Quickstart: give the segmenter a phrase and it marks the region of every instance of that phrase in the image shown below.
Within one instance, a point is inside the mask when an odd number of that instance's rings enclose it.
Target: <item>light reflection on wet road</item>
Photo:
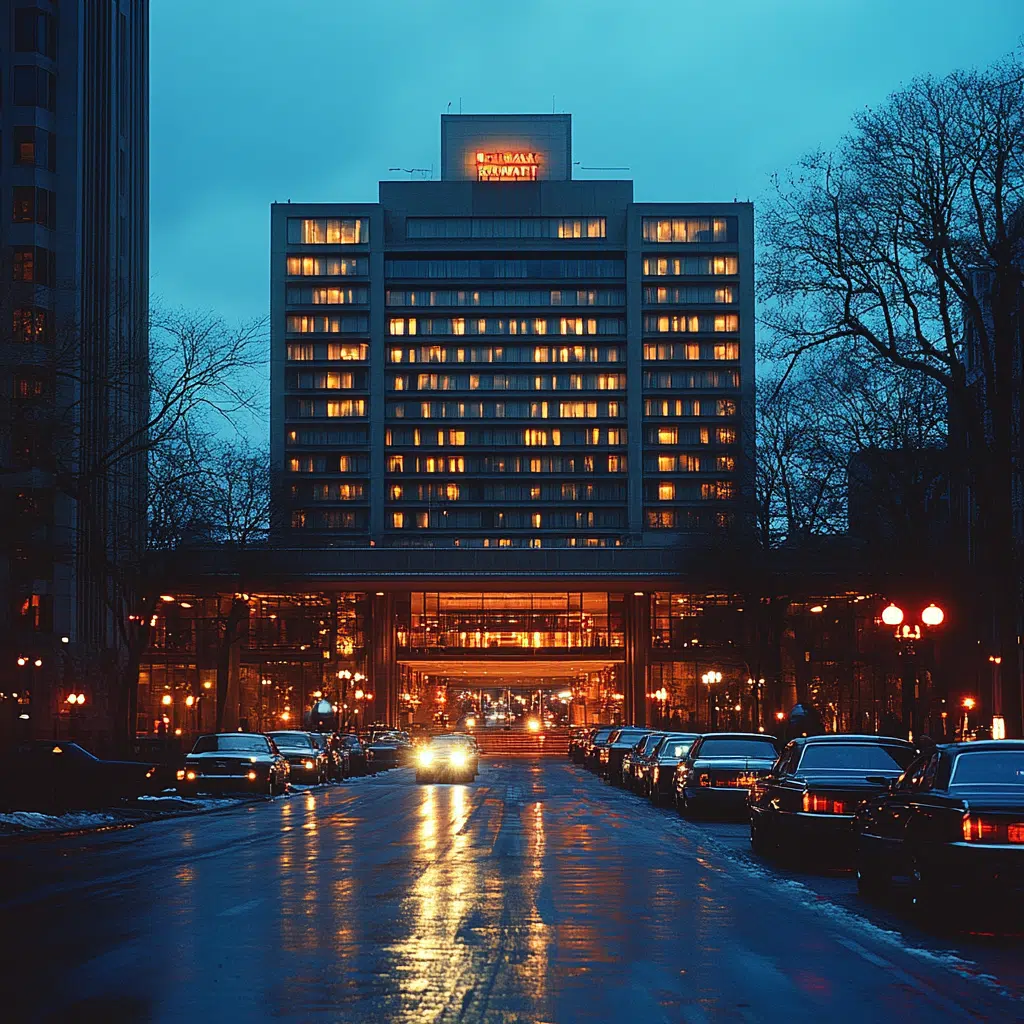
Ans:
[[[873,926],[818,888],[801,886],[746,863],[733,826],[692,826],[606,786],[576,767],[554,763],[487,763],[474,786],[416,786],[405,771],[227,812],[85,837],[14,843],[0,848],[6,947],[0,974],[7,1000],[2,1019],[41,1021],[324,1020],[354,1022],[642,1022],[1024,1019],[1022,945],[998,946],[990,963],[914,949],[927,944]]]

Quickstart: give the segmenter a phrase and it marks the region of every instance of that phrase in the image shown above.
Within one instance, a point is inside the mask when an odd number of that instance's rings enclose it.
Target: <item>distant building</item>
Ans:
[[[678,545],[749,513],[752,484],[754,351],[752,206],[747,203],[635,203],[631,180],[572,180],[571,116],[563,115],[442,116],[441,181],[381,181],[378,203],[275,204],[272,209],[272,460],[284,483],[284,528],[290,543],[393,547],[552,548]]]
[[[147,410],[148,200],[148,0],[4,0],[0,5],[0,130],[3,144],[0,177],[0,305],[0,495],[4,533],[0,556],[0,688],[6,695],[0,722],[49,736],[63,707],[63,679],[84,687],[77,666],[94,663],[118,641],[106,587],[119,566],[144,543],[145,458],[110,459],[118,441],[144,423]],[[87,696],[90,703],[104,700],[102,673]],[[10,694],[31,692],[31,704],[10,705]]]

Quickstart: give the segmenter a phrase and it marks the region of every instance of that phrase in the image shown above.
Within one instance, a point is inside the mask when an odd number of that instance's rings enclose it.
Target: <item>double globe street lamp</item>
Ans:
[[[709,726],[712,732],[716,730],[716,722],[714,696],[712,689],[713,685],[721,683],[723,678],[721,671],[712,670],[703,674],[701,678],[703,684],[707,687],[708,693],[709,717]]]

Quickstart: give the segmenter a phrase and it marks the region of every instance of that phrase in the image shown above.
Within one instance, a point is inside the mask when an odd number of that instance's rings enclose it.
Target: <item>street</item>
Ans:
[[[745,825],[686,822],[561,761],[488,761],[473,786],[416,786],[408,769],[226,811],[79,836],[12,841],[0,846],[6,942],[0,977],[9,996],[5,1021],[257,1021],[266,1019],[413,1022],[737,1021],[1024,1020],[1024,939],[925,932],[904,907],[874,907],[858,899],[849,874],[810,874],[767,866],[748,854]]]

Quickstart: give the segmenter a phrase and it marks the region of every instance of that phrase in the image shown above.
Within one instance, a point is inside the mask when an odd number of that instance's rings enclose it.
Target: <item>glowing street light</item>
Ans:
[[[921,621],[926,625],[932,627],[940,626],[944,619],[944,613],[942,609],[933,602],[928,605],[921,613]]]
[[[161,699],[161,703],[165,706],[169,706],[172,704],[173,700],[172,696],[169,694],[164,694]]]
[[[898,626],[904,621],[904,614],[901,608],[890,602],[888,606],[884,608],[881,614],[881,618],[883,623],[889,626]]]

